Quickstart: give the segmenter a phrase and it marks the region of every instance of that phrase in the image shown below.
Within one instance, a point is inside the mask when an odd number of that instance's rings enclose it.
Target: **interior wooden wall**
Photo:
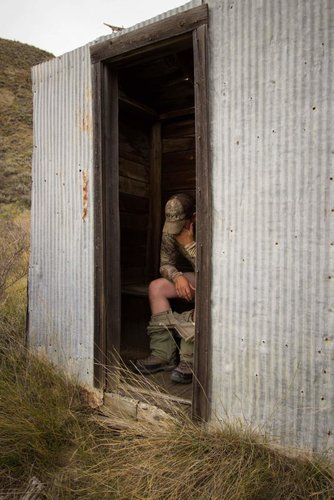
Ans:
[[[149,211],[149,173],[150,151],[150,126],[137,117],[124,113],[120,113],[119,127],[120,187],[120,195],[119,199],[120,209],[121,241],[121,267],[122,283],[144,283],[147,246],[147,231]]]
[[[121,257],[122,283],[144,283],[146,279],[147,259],[147,233],[149,225],[149,202],[151,127],[150,123],[137,116],[121,111],[120,116],[119,143],[120,165],[120,210],[121,232]],[[195,134],[194,115],[185,117],[171,119],[162,123],[162,180],[161,185],[162,203],[161,210],[163,223],[164,213],[164,205],[170,196],[178,192],[188,192],[195,195],[196,182],[195,167]],[[161,227],[159,233],[152,236],[160,241],[161,235]]]
[[[195,128],[194,115],[181,118],[175,118],[164,123],[162,129],[162,200],[164,205],[170,196],[178,192],[187,192],[195,196],[196,183],[195,146]]]

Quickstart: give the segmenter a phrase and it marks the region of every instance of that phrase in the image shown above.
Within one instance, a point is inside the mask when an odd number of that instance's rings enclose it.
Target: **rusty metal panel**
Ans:
[[[333,449],[334,416],[334,233],[333,56],[333,2],[329,0],[209,0],[209,99],[213,198],[213,217],[212,362],[211,419],[240,418],[257,428],[279,438],[281,443],[320,451]]]
[[[64,366],[69,372],[79,376],[82,382],[93,384],[93,297],[94,289],[93,214],[92,113],[89,47],[84,47],[33,68],[34,132],[31,248],[29,280],[29,345],[45,353],[51,360]]]

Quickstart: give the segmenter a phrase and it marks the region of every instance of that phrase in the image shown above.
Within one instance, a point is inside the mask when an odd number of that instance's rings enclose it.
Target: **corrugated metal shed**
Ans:
[[[54,362],[63,366],[85,383],[93,385],[94,341],[94,260],[93,145],[91,64],[89,46],[121,35],[114,34],[102,37],[87,45],[33,68],[34,146],[32,172],[32,205],[31,252],[29,278],[29,345],[45,354]],[[185,5],[122,31],[124,34],[201,4],[201,0],[196,0]]]
[[[333,2],[329,0],[210,1],[210,96],[213,197],[213,214],[212,367],[212,417],[239,417],[277,436],[287,444],[323,450],[333,446],[334,394],[334,279],[333,254],[334,250],[333,89]]]
[[[213,220],[212,275],[212,355],[211,420],[240,417],[259,429],[277,436],[283,443],[320,450],[333,448],[334,392],[334,346],[333,342],[334,322],[334,223],[333,106],[333,2],[329,0],[209,0],[209,101]],[[34,110],[34,135],[31,262],[29,278],[30,345],[47,353],[51,360],[62,364],[88,384],[93,385],[94,271],[92,95],[89,45],[33,68]],[[125,31],[153,22],[203,3],[196,1]]]

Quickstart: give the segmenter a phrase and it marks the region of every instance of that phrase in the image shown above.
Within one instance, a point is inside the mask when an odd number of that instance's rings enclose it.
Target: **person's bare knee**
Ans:
[[[175,287],[173,283],[164,278],[160,278],[150,282],[148,292],[151,309],[152,314],[156,314],[170,309],[169,298],[176,297]]]
[[[150,300],[153,299],[163,297],[170,297],[170,295],[174,293],[174,285],[170,282],[164,278],[158,278],[160,279],[153,280],[149,285],[148,292]]]
[[[149,285],[148,292],[150,300],[162,296],[160,295],[164,295],[164,292],[165,284],[162,282],[167,281],[161,278],[159,279],[153,280]]]

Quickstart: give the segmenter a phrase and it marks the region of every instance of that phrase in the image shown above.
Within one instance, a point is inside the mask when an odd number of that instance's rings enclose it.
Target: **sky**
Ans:
[[[0,38],[19,41],[43,49],[57,56],[86,44],[101,36],[111,34],[111,29],[107,27],[103,23],[119,26],[129,27],[169,10],[187,3],[187,0],[0,0]]]

